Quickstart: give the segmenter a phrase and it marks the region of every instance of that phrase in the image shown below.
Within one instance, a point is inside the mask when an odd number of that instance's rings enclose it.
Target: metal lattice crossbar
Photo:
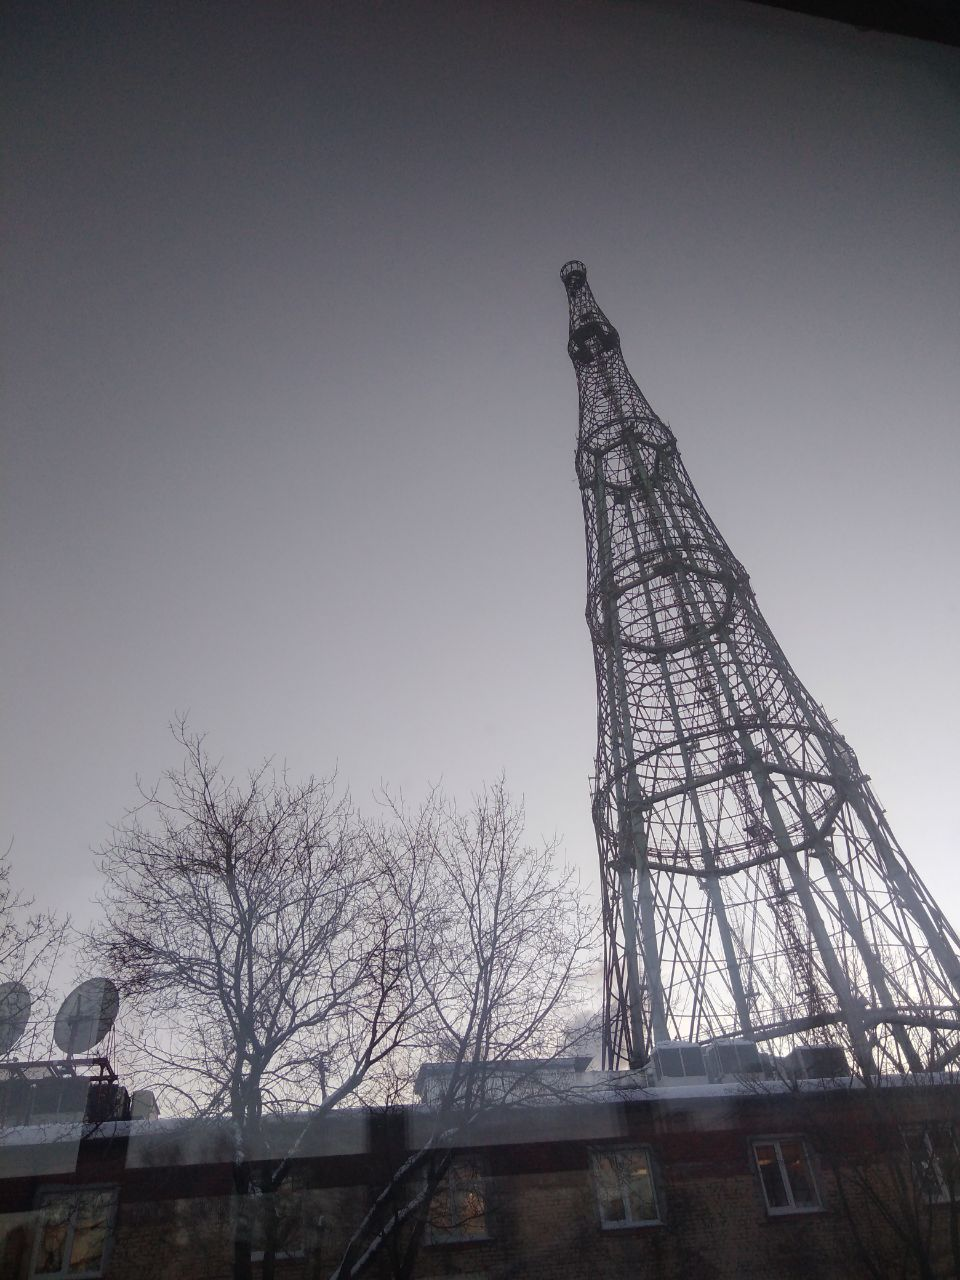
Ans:
[[[675,1039],[705,1043],[737,1036],[758,1040],[781,1052],[801,1043],[841,1041],[864,1072],[938,1070],[960,1059],[960,942],[902,852],[851,749],[791,668],[758,608],[747,574],[709,517],[680,459],[675,437],[652,409],[625,367],[618,334],[594,300],[582,262],[561,269],[570,305],[569,351],[579,384],[580,424],[576,461],[585,515],[588,577],[587,620],[594,647],[598,697],[598,742],[593,810],[601,862],[605,932],[604,1065],[643,1064],[657,1042]]]

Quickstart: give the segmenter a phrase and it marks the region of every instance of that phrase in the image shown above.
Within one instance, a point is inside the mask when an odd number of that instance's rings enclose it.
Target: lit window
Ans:
[[[623,1147],[591,1152],[591,1161],[599,1205],[601,1222],[604,1228],[616,1228],[657,1223],[660,1219],[649,1150],[642,1147]]]
[[[487,1238],[487,1206],[482,1174],[475,1162],[458,1158],[451,1165],[439,1184],[431,1202],[428,1221],[430,1242],[435,1243]]]
[[[909,1153],[915,1186],[930,1204],[949,1203],[953,1200],[957,1183],[958,1169],[958,1151],[955,1134],[949,1124],[936,1127],[905,1132],[904,1139]]]
[[[38,1200],[39,1222],[30,1275],[37,1277],[71,1277],[75,1280],[102,1276],[116,1212],[117,1188],[97,1188],[80,1190],[53,1189],[42,1192]]]
[[[801,1138],[784,1138],[757,1140],[753,1145],[756,1162],[769,1214],[782,1214],[818,1210],[821,1206],[805,1146]]]

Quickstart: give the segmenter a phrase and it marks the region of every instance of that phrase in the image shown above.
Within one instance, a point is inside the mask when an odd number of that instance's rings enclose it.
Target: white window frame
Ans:
[[[112,1249],[115,1232],[119,1188],[114,1184],[97,1184],[93,1185],[49,1185],[41,1188],[36,1199],[36,1225],[28,1275],[31,1280],[55,1280],[59,1277],[68,1277],[72,1280],[96,1280],[104,1275]],[[70,1270],[70,1262],[76,1231],[76,1218],[81,1198],[86,1195],[99,1195],[112,1192],[112,1205],[108,1212],[106,1232],[98,1264],[95,1269]],[[63,1251],[61,1270],[37,1272],[45,1224],[44,1211],[48,1204],[59,1201],[71,1201],[72,1205],[66,1239]]]
[[[460,1156],[453,1159],[436,1187],[427,1210],[426,1239],[430,1245],[457,1244],[486,1241],[490,1239],[489,1224],[490,1209],[485,1171],[481,1162],[474,1158],[466,1156]],[[465,1190],[476,1191],[483,1205],[482,1214],[475,1216],[482,1221],[482,1229],[478,1231],[467,1230],[463,1224],[446,1227],[435,1225],[432,1219],[433,1206],[439,1203],[447,1210],[448,1216],[452,1222],[458,1215],[457,1199]],[[456,1185],[456,1176],[461,1175],[467,1170],[472,1176]],[[476,1218],[463,1221],[476,1221]]]
[[[590,1163],[601,1228],[610,1231],[661,1225],[663,1221],[661,1197],[657,1183],[656,1168],[651,1147],[643,1144],[617,1145],[590,1148]],[[625,1216],[622,1220],[606,1219],[598,1174],[598,1166],[602,1160],[608,1160],[614,1156],[628,1153],[635,1156],[639,1154],[645,1163],[652,1197],[655,1217],[633,1216],[628,1186],[620,1182],[619,1189]]]
[[[823,1206],[819,1183],[815,1174],[809,1146],[801,1135],[791,1133],[751,1138],[751,1148],[755,1170],[762,1193],[767,1213],[771,1216],[793,1215],[823,1212]],[[795,1199],[794,1192],[782,1150],[782,1143],[798,1143],[803,1154],[808,1180],[815,1199],[814,1204],[798,1204]],[[782,1185],[788,1200],[786,1205],[770,1205],[758,1155],[758,1148],[763,1146],[774,1147]]]

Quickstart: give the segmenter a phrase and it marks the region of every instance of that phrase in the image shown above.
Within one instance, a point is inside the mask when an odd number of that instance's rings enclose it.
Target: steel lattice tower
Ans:
[[[588,573],[587,619],[594,647],[598,698],[598,741],[593,811],[601,863],[605,936],[604,1066],[643,1065],[658,1042],[754,1039],[781,1053],[798,1043],[841,1042],[864,1072],[937,1070],[960,1059],[960,942],[896,842],[852,750],[792,670],[758,608],[747,574],[712,522],[683,466],[672,431],[654,413],[625,366],[618,336],[591,294],[583,264],[572,260],[561,269],[570,307],[569,351],[579,384],[580,422],[576,462],[585,515]]]

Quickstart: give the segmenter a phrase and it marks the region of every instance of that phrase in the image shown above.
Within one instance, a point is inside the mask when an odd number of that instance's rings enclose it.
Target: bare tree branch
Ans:
[[[241,783],[226,778],[182,721],[174,730],[186,757],[181,769],[168,771],[114,830],[99,856],[107,885],[102,901],[104,922],[87,940],[88,949],[116,979],[135,1017],[138,1049],[174,1110],[198,1116],[229,1114],[236,1141],[235,1186],[240,1195],[278,1187],[299,1144],[270,1169],[250,1165],[261,1151],[264,1113],[308,1109],[316,1118],[356,1091],[376,1065],[412,1040],[417,986],[409,961],[410,936],[408,878],[389,845],[371,839],[333,777],[296,783],[264,764]],[[250,1206],[239,1206],[234,1274],[250,1275]]]
[[[502,778],[475,797],[472,806],[463,813],[436,789],[414,814],[387,792],[382,796],[386,816],[373,837],[383,845],[406,851],[416,906],[411,912],[411,960],[421,992],[415,1040],[428,1051],[435,1065],[422,1113],[431,1121],[425,1141],[390,1169],[332,1274],[332,1280],[355,1280],[383,1258],[396,1280],[410,1275],[428,1223],[431,1203],[478,1119],[492,1110],[546,1097],[559,1086],[550,1079],[550,1064],[576,1047],[575,1016],[583,1006],[596,943],[595,926],[570,872],[556,869],[554,847],[531,848],[523,840],[524,808],[511,800]],[[409,1088],[398,1079],[396,1094],[409,1097]]]

